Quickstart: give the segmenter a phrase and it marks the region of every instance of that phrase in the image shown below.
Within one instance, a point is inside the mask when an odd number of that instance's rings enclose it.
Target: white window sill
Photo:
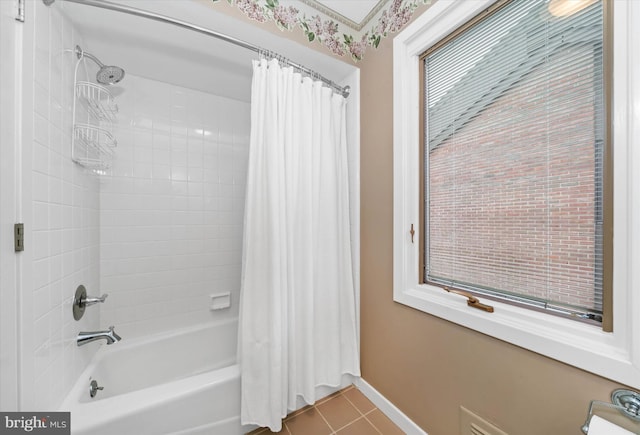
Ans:
[[[599,327],[494,301],[480,301],[491,305],[496,309],[492,314],[466,305],[466,298],[446,293],[440,288],[427,285],[417,285],[402,291],[393,291],[395,301],[463,326],[591,372],[623,382],[637,378],[640,374],[632,362],[630,353],[618,337],[613,334],[604,332]]]

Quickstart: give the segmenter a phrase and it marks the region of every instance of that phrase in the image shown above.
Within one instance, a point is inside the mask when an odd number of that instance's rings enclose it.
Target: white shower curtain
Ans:
[[[243,424],[258,424],[279,432],[282,418],[296,406],[297,397],[313,404],[317,385],[338,386],[345,374],[360,375],[350,240],[347,157],[345,122],[345,98],[309,78],[303,78],[289,67],[281,67],[276,60],[263,60],[253,63],[250,149],[245,211],[239,340],[242,392],[241,420]]]

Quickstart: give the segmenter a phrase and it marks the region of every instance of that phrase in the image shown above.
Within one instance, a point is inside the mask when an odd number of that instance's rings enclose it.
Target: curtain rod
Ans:
[[[350,90],[350,86],[343,87],[308,68],[294,62],[276,53],[236,38],[187,22],[176,19],[163,15],[123,5],[120,5],[106,1],[86,0],[64,0],[64,1],[116,11],[174,25],[180,27],[198,32],[233,44],[258,53],[262,56],[269,57],[275,57],[280,61],[309,76],[318,79],[337,92],[345,98],[349,96]],[[50,6],[55,0],[43,0],[44,5]]]

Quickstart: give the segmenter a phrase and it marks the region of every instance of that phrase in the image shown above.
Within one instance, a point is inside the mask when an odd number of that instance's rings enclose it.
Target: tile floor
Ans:
[[[404,435],[402,431],[356,388],[352,385],[289,415],[283,421],[283,427],[279,434],[292,435]],[[273,433],[267,428],[259,428],[249,433],[249,435],[267,435]]]

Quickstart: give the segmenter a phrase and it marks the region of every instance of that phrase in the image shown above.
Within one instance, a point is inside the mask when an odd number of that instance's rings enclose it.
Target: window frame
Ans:
[[[464,2],[452,0],[439,0],[394,38],[393,62],[394,84],[394,283],[393,296],[395,301],[477,331],[635,388],[640,388],[640,269],[632,266],[640,263],[640,150],[634,150],[633,143],[640,143],[640,84],[632,78],[640,76],[640,30],[631,23],[640,21],[640,3],[613,0],[613,59],[611,121],[613,143],[614,225],[615,230],[613,252],[613,332],[606,332],[599,327],[500,302],[490,302],[495,308],[495,313],[487,313],[467,306],[465,297],[444,292],[440,287],[422,283],[420,242],[422,238],[420,220],[421,175],[420,140],[423,125],[420,116],[420,94],[423,90],[420,78],[420,57],[429,48],[494,4],[495,0]]]
[[[564,306],[561,302],[547,301],[548,306],[542,305],[545,301],[518,294],[509,294],[498,289],[482,289],[470,282],[468,286],[458,285],[456,279],[448,283],[429,278],[427,272],[429,257],[426,247],[428,238],[425,231],[429,228],[425,203],[428,195],[425,180],[427,172],[426,165],[428,160],[425,155],[426,139],[424,122],[421,121],[420,146],[421,169],[420,178],[422,183],[420,194],[420,226],[423,236],[418,240],[421,244],[420,268],[422,275],[422,283],[458,290],[476,297],[486,299],[488,304],[496,300],[529,308],[575,320],[602,326],[605,331],[611,331],[612,310],[609,297],[611,292],[611,268],[606,255],[611,250],[612,236],[605,229],[610,227],[612,216],[605,211],[612,211],[611,170],[607,167],[598,168],[607,175],[601,179],[599,187],[594,190],[604,195],[605,200],[601,202],[601,209],[605,210],[601,218],[604,234],[600,235],[602,243],[599,247],[604,257],[601,267],[602,279],[601,298],[603,311],[577,306]],[[426,67],[425,62],[430,55],[471,28],[479,24],[513,3],[516,0],[498,0],[453,32],[430,47],[420,58],[420,75],[421,87],[420,94],[421,120],[426,120]],[[610,158],[610,138],[608,129],[604,129],[604,145],[600,150],[605,157],[604,167]],[[608,84],[610,71],[605,67],[602,73],[605,87],[603,94],[608,95],[610,91]],[[603,107],[603,122],[607,122],[608,107]],[[609,50],[610,36],[608,34],[604,44],[605,50]],[[610,12],[605,4],[604,16],[605,20]],[[576,317],[589,315],[598,316],[599,319],[588,317]],[[603,61],[606,67],[608,59],[605,54]],[[611,99],[604,95],[605,102]]]

